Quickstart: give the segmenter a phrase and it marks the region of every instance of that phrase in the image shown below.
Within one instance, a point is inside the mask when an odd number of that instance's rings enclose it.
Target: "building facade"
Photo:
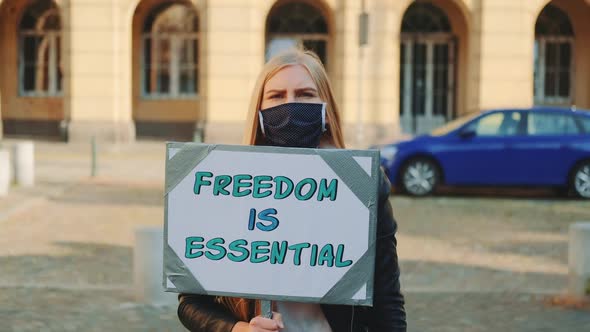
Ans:
[[[590,109],[590,0],[176,0],[0,0],[0,109],[3,136],[29,136],[82,142],[93,136],[106,141],[125,142],[144,137],[190,140],[203,138],[210,143],[240,143],[247,108],[255,79],[266,59],[283,48],[298,45],[316,51],[326,66],[343,115],[347,140],[357,146],[364,146],[403,134],[423,133],[458,116],[490,108],[559,105]],[[359,47],[359,14],[364,11],[369,15],[368,44]]]

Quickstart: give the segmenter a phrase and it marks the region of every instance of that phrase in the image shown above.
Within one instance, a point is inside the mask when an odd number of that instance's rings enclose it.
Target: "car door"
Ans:
[[[582,134],[586,136],[590,135],[590,116],[588,115],[577,114],[577,121],[579,125],[579,127],[581,127],[584,133]]]
[[[510,147],[514,152],[515,174],[518,178],[518,184],[529,185],[562,185],[566,182],[568,173],[579,154],[575,147],[576,142],[580,139],[582,133],[572,114],[566,112],[531,110],[525,114],[527,135]]]
[[[509,166],[510,162],[510,152],[507,147],[522,130],[522,114],[517,111],[499,111],[486,114],[468,124],[453,134],[447,141],[444,148],[440,149],[438,156],[445,173],[445,181],[449,184],[476,185],[502,185],[510,182]]]

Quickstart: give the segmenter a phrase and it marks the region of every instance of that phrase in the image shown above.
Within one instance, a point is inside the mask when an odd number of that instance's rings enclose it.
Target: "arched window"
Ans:
[[[430,3],[418,3],[414,2],[409,7],[403,17],[402,24],[402,33],[451,33],[451,27],[447,15],[438,7]]]
[[[400,116],[403,132],[418,134],[427,132],[453,118],[455,114],[454,107],[454,84],[456,39],[453,35],[448,17],[442,9],[428,2],[413,2],[408,8],[403,17],[401,28],[400,63]]]
[[[26,8],[19,24],[19,89],[20,95],[31,96],[55,96],[60,94],[62,90],[61,37],[61,24],[59,11],[54,2],[46,0],[35,0]]]
[[[535,45],[534,54],[535,58],[534,79],[534,94],[535,104],[544,105],[570,105],[572,102],[573,78],[573,62],[574,32],[568,16],[565,12],[553,5],[549,4],[542,10],[537,20],[535,27]]]
[[[267,60],[274,55],[282,50],[293,46],[297,46],[314,51],[326,66],[327,62],[327,57],[329,38],[328,26],[326,21],[320,10],[310,4],[297,2],[291,2],[272,9],[267,20],[267,32],[266,55]]]
[[[169,98],[192,97],[198,94],[198,16],[194,9],[189,5],[175,3],[171,4],[168,3],[155,8],[147,17],[143,26],[143,36],[142,87],[144,96],[155,98]]]

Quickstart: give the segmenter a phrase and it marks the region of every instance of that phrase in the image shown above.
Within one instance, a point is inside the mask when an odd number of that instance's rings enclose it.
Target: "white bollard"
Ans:
[[[571,295],[578,297],[590,296],[590,222],[577,222],[569,226],[569,247],[568,251],[569,271],[569,291]]]
[[[14,144],[13,149],[13,170],[16,184],[23,187],[33,187],[35,180],[35,172],[34,149],[34,144],[30,141],[25,141]]]
[[[160,227],[145,227],[136,229],[135,235],[134,262],[134,284],[136,299],[138,302],[156,305],[173,305],[178,303],[177,294],[165,292],[162,285],[163,271],[163,229]]]
[[[0,149],[0,196],[4,196],[7,195],[11,184],[11,173],[10,154],[8,150],[4,150]]]

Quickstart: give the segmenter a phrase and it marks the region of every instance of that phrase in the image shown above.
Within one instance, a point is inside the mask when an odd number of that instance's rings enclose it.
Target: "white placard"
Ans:
[[[198,282],[206,294],[272,299],[282,299],[321,303],[324,297],[371,248],[375,229],[374,206],[362,202],[344,179],[322,157],[321,150],[250,147],[225,149],[221,146],[201,146],[209,151],[194,167],[189,163],[181,177],[167,165],[167,184],[173,176],[180,180],[166,195],[166,240],[169,248]],[[358,167],[365,177],[376,178],[376,155],[360,151],[342,150]],[[367,280],[356,288],[350,299],[335,302],[365,304],[371,301],[372,280]],[[170,291],[191,291],[190,286],[165,264],[165,286]],[[181,152],[182,143],[169,143],[168,148],[168,163]],[[364,185],[376,192],[376,181]],[[182,287],[177,286],[168,275],[175,275]],[[373,262],[366,273],[372,276]]]

